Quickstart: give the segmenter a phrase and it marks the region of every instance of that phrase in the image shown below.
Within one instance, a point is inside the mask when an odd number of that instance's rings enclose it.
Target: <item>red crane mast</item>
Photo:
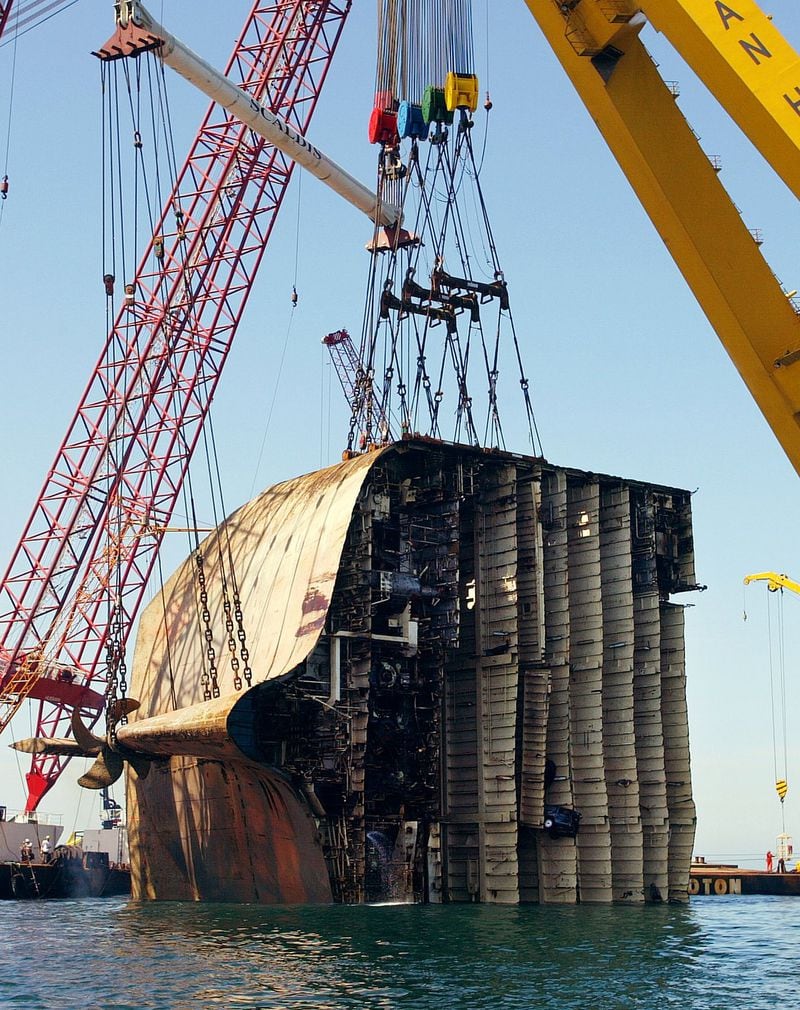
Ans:
[[[6,0],[6,2],[0,4],[0,38],[2,38],[3,32],[7,23],[13,4],[13,0]]]
[[[76,704],[92,724],[100,716],[107,679],[106,652],[109,646],[123,653],[131,623],[140,606],[163,537],[292,172],[293,163],[214,104],[209,109],[156,230],[159,249],[148,248],[51,469],[0,586],[0,732],[27,697],[39,699],[37,736],[68,736],[71,711]],[[254,3],[225,73],[302,133],[308,128],[352,1],[275,0]],[[37,755],[27,776],[27,810],[32,811],[55,783],[68,758]]]

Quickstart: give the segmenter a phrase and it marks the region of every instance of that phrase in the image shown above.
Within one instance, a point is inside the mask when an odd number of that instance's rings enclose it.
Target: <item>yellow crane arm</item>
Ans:
[[[745,586],[754,581],[766,581],[768,591],[775,592],[782,588],[788,589],[796,594],[800,595],[800,583],[794,581],[784,574],[780,574],[772,572],[766,572],[762,573],[757,573],[746,576],[743,581]]]
[[[800,200],[800,57],[753,0],[731,0],[727,2],[687,0],[640,0],[641,9],[653,26],[663,33],[792,191]]]
[[[699,16],[689,17],[687,9],[709,7],[718,12],[736,7],[713,0],[648,0],[642,5],[623,0],[524,0],[575,87],[743,379],[798,473],[800,464],[800,319],[740,216],[639,37],[646,15],[657,19],[658,26],[671,39],[678,37],[690,61],[708,59],[713,66],[706,75],[722,81],[721,64],[733,61],[722,42],[716,49],[716,62],[711,61],[712,41],[699,45],[705,28]],[[762,101],[749,101],[744,123],[756,145],[774,158],[798,186],[797,150],[788,158],[789,139],[779,143],[778,136],[796,124],[778,115],[765,91]],[[790,58],[760,22],[749,22],[756,37],[780,54],[788,76]],[[738,86],[732,69],[718,89],[728,102],[748,86],[741,74]],[[770,116],[774,121],[769,145],[763,138]],[[749,1],[741,6],[750,18],[756,5]],[[729,32],[739,23],[731,16]]]

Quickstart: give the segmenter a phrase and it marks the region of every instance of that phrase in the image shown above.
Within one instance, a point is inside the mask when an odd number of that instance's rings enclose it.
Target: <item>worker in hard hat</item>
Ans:
[[[45,836],[40,845],[40,850],[42,862],[46,863],[50,863],[52,849],[51,844],[50,836]]]
[[[31,863],[34,857],[34,852],[31,840],[26,838],[21,845],[20,850],[21,861]]]

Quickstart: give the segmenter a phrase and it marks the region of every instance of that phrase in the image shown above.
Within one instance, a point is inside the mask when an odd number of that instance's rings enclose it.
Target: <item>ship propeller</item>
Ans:
[[[78,781],[81,787],[98,790],[109,787],[121,777],[126,761],[133,767],[139,778],[144,778],[148,775],[151,763],[149,759],[126,748],[117,741],[111,742],[112,732],[104,739],[95,736],[83,723],[78,712],[73,710],[71,722],[74,737],[85,749],[88,756],[97,756],[91,768]],[[139,708],[141,704],[133,698],[115,699],[112,705],[109,720],[110,729],[113,730],[122,717]]]
[[[126,761],[132,766],[140,778],[145,778],[149,772],[151,761],[142,755],[131,751],[116,741],[112,743],[114,729],[121,719],[141,706],[135,699],[123,698],[114,701],[109,712],[109,733],[105,738],[95,735],[84,724],[78,711],[74,710],[70,721],[74,739],[37,737],[17,741],[11,744],[14,749],[27,753],[74,757],[95,757],[92,767],[77,781],[82,787],[97,790],[109,787],[121,777]]]

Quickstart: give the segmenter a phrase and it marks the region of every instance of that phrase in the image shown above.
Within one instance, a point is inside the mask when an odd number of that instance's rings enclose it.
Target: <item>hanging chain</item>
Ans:
[[[249,688],[252,683],[252,672],[249,662],[249,651],[247,647],[243,619],[243,611],[238,591],[234,585],[233,603],[229,597],[227,581],[223,573],[222,581],[223,593],[223,610],[225,617],[225,629],[227,636],[227,645],[230,656],[230,663],[233,674],[233,680],[234,688],[238,691],[242,689],[243,683],[240,671],[243,665],[244,677]],[[234,616],[236,620],[236,635],[234,638]],[[239,651],[237,655],[237,638],[239,645]]]
[[[227,645],[230,656],[230,663],[233,674],[233,682],[235,690],[239,691],[242,687],[242,679],[240,673],[240,664],[237,652],[237,644],[233,633],[234,629],[232,606],[227,590],[227,582],[223,577],[223,610],[225,617],[225,629],[227,636]]]
[[[106,689],[106,728],[107,734],[112,744],[116,743],[116,736],[114,722],[112,714],[117,699],[118,679],[117,648],[113,637],[109,636],[106,647],[107,684]]]
[[[118,599],[110,625],[106,648],[107,681],[106,694],[106,730],[112,744],[116,743],[116,725],[127,723],[127,714],[124,706],[119,703],[125,701],[128,690],[122,615],[122,610]]]
[[[203,553],[198,549],[195,553],[195,560],[199,590],[200,616],[203,626],[203,635],[206,645],[205,655],[208,662],[208,669],[202,674],[201,681],[203,688],[203,700],[220,697],[216,659],[216,653],[213,642],[213,633],[211,627],[211,618],[208,603],[208,593],[207,589]]]
[[[244,665],[243,674],[249,688],[252,684],[252,671],[249,664],[250,656],[246,643],[246,635],[243,623],[243,612],[240,597],[236,589],[233,596],[234,608],[234,613],[237,623],[237,635],[240,645],[240,654],[241,660]]]

